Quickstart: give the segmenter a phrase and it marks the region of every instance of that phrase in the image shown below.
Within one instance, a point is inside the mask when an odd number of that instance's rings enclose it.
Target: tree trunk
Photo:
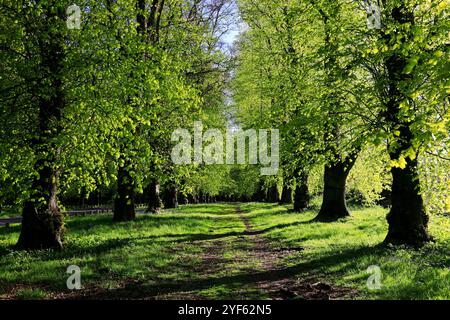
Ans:
[[[58,187],[59,169],[57,163],[60,151],[58,146],[53,141],[62,131],[61,125],[62,111],[66,105],[63,86],[64,44],[64,38],[60,27],[47,24],[56,16],[60,19],[64,19],[64,9],[60,7],[47,6],[42,8],[47,18],[41,21],[40,30],[36,30],[37,34],[34,35],[39,46],[39,52],[43,79],[37,93],[39,109],[38,119],[39,127],[36,133],[37,137],[30,141],[35,155],[38,159],[34,165],[37,174],[33,179],[30,198],[24,202],[23,211],[23,217],[20,236],[16,247],[23,250],[46,249],[62,249],[64,228],[63,217],[58,205]]]
[[[280,200],[279,191],[278,193],[278,188],[275,184],[274,186],[270,187],[267,192],[267,202],[270,203],[278,203]]]
[[[34,196],[33,198],[37,200],[30,200],[25,203],[23,209],[23,217],[20,236],[16,248],[25,250],[48,249],[62,249],[63,235],[64,230],[63,215],[58,207],[57,190],[58,173],[47,165],[39,171],[39,176],[33,183]],[[38,201],[40,198],[45,200],[42,202]]]
[[[146,192],[147,190],[148,200],[147,213],[160,213],[162,205],[162,201],[160,197],[160,185],[157,181],[152,181],[148,186]]]
[[[429,219],[425,209],[423,199],[420,193],[420,184],[417,171],[417,160],[410,162],[404,170],[397,168],[392,169],[393,182],[392,187],[392,206],[387,218],[389,225],[389,231],[385,242],[397,245],[407,244],[405,245],[419,246],[431,240],[428,230],[428,223]]]
[[[178,208],[179,204],[178,203],[178,190],[177,186],[173,185],[171,185],[165,190],[164,195],[164,200],[163,198],[164,203],[164,207],[167,209],[174,209]]]
[[[178,193],[178,197],[179,201],[178,202],[182,205],[188,205],[189,203],[188,197],[184,194],[182,193]]]
[[[265,198],[265,194],[263,184],[260,182],[259,181],[257,188],[257,189],[252,198],[253,201],[258,202],[264,202]]]
[[[201,204],[205,204],[206,202],[206,195],[202,192],[201,192],[199,197],[200,203]]]
[[[124,167],[119,167],[118,176],[117,195],[114,202],[114,215],[113,219],[117,222],[122,222],[131,221],[136,218],[135,207],[135,195],[134,184],[128,168]]]
[[[417,156],[413,159],[407,157],[405,169],[395,168],[391,170],[393,179],[391,200],[392,206],[387,218],[389,225],[389,231],[384,243],[399,245],[404,244],[408,245],[419,246],[432,239],[428,232],[428,218],[420,191]],[[404,84],[412,80],[412,76],[404,72],[408,59],[402,52],[395,52],[387,59],[385,64],[388,72],[388,87],[389,99],[387,103],[386,120],[391,130],[396,130],[399,134],[389,142],[389,152],[391,160],[397,161],[408,150],[413,149],[413,136],[410,119],[402,115],[400,103],[404,100],[405,96],[401,89]],[[392,19],[401,24],[414,24],[414,13],[408,11],[405,4],[401,4],[391,11]],[[389,42],[391,35],[387,34],[385,39]]]
[[[309,208],[310,196],[308,186],[308,175],[305,173],[301,173],[298,178],[296,182],[296,185],[294,197],[294,211],[297,212],[301,212],[308,209]]]
[[[346,168],[345,163],[338,162],[333,164],[325,166],[324,177],[324,187],[323,200],[320,212],[316,219],[318,221],[329,222],[338,220],[350,216],[346,203],[345,194],[347,176],[350,172],[350,168]]]
[[[292,196],[292,190],[291,186],[287,185],[283,185],[283,188],[281,198],[279,202],[280,205],[292,204],[293,201]]]
[[[134,220],[136,216],[135,209],[135,193],[134,188],[135,184],[131,175],[127,168],[119,168],[118,177],[118,194],[115,200],[114,207],[114,221],[121,222]],[[136,29],[138,34],[149,37],[147,39],[151,45],[157,44],[159,37],[159,29],[161,13],[164,6],[164,0],[153,0],[148,21],[145,16],[145,12],[147,8],[147,2],[143,0],[138,0],[137,5],[139,11],[136,17],[137,25]],[[107,4],[110,8],[112,4],[110,0]],[[147,60],[147,55],[145,52],[143,59]],[[156,210],[158,208],[152,208]]]
[[[198,204],[198,196],[195,194],[188,194],[188,198],[187,196],[188,202],[190,204]]]
[[[380,198],[376,203],[376,204],[384,208],[391,208],[392,204],[392,199],[391,201],[392,195],[392,191],[387,189],[385,189],[381,192],[380,197]]]
[[[315,220],[319,221],[328,222],[335,221],[350,215],[346,203],[345,194],[346,180],[349,172],[354,163],[353,157],[346,159],[342,159],[340,119],[333,115],[333,110],[339,110],[341,101],[336,97],[337,93],[335,88],[336,84],[336,80],[340,77],[337,72],[336,63],[336,57],[335,53],[338,47],[338,43],[335,32],[333,30],[333,26],[339,13],[339,4],[328,3],[333,5],[328,12],[320,9],[320,12],[324,26],[325,35],[324,42],[326,50],[324,65],[327,74],[325,80],[328,87],[333,89],[325,96],[325,104],[332,107],[332,109],[327,110],[327,115],[324,119],[324,139],[326,152],[332,155],[330,163],[325,166],[324,175],[324,187],[322,207],[318,215]]]

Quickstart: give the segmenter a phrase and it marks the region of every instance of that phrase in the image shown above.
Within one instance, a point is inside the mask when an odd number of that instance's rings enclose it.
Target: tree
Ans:
[[[449,5],[444,1],[434,1],[424,4],[418,2],[396,1],[384,1],[382,8],[383,24],[379,31],[378,45],[382,48],[382,53],[378,55],[381,59],[386,71],[383,75],[385,85],[378,89],[385,91],[383,102],[383,116],[388,132],[388,151],[391,159],[392,187],[392,206],[388,216],[389,228],[385,243],[404,244],[418,246],[432,239],[428,231],[428,218],[421,191],[421,183],[419,178],[418,159],[421,153],[425,152],[436,142],[442,141],[448,137],[445,125],[449,118],[441,108],[448,104],[448,88],[446,94],[444,89],[448,82],[448,74],[442,78],[442,70],[449,70],[448,57],[444,53],[448,46],[448,31],[443,31],[448,25],[448,14],[444,9]]]
[[[9,126],[1,133],[7,135],[11,133],[12,143],[20,141],[24,142],[28,151],[29,167],[24,171],[33,172],[29,179],[31,191],[24,196],[22,229],[17,247],[21,249],[62,248],[64,228],[63,217],[58,202],[58,192],[60,172],[59,159],[61,152],[61,146],[58,140],[62,132],[62,116],[67,105],[64,87],[64,75],[66,56],[65,8],[61,3],[52,1],[43,1],[38,4],[30,3],[14,3],[8,1],[1,5],[4,12],[1,22],[3,28],[8,24],[13,27],[2,39],[2,45],[6,50],[4,56],[6,60],[2,63],[6,68],[2,74],[2,113],[16,103],[27,108],[9,112],[12,121],[21,121],[21,126],[16,128]],[[26,128],[22,133],[13,133],[21,127]],[[17,145],[9,150],[18,149]],[[15,72],[8,76],[7,72]]]
[[[353,6],[340,1],[309,1],[317,12],[323,25],[323,47],[319,53],[323,62],[323,80],[324,87],[320,102],[324,115],[322,132],[324,136],[323,141],[323,151],[327,158],[324,170],[324,188],[322,205],[316,220],[323,221],[333,221],[350,215],[346,203],[346,181],[361,149],[362,139],[346,128],[355,125],[343,116],[350,107],[355,97],[348,97],[353,94],[352,89],[356,83],[358,71],[349,59],[349,48],[356,39],[349,41],[348,34],[344,30],[352,26],[357,28],[354,22],[354,15],[349,13]]]
[[[236,99],[249,125],[265,123],[282,128],[283,146],[282,162],[288,177],[295,177],[299,185],[296,209],[301,211],[308,201],[306,182],[308,168],[319,161],[324,163],[324,181],[323,204],[317,220],[332,221],[349,215],[345,200],[346,179],[371,128],[363,122],[360,115],[370,114],[371,103],[370,84],[367,80],[368,74],[357,62],[353,55],[359,50],[362,35],[358,33],[365,25],[354,12],[356,4],[343,1],[288,1],[281,6],[275,1],[266,0],[263,5],[250,1],[241,1],[240,9],[250,28],[243,36],[240,54],[241,63],[238,70]],[[356,104],[364,104],[363,112],[351,113]],[[349,34],[346,30],[356,30],[357,37]]]
[[[162,12],[164,8],[164,0],[152,0],[149,13],[147,10],[147,0],[137,0],[136,5],[136,21],[137,21],[135,42],[142,44],[143,48],[136,54],[135,65],[147,64],[149,54],[151,54],[147,47],[156,45],[159,40],[159,35]],[[135,170],[135,165],[129,154],[123,151],[128,147],[126,145],[122,145],[118,172],[117,177],[117,194],[114,204],[114,220],[119,222],[124,221],[134,220],[136,216],[135,209],[135,192],[137,187],[136,180],[133,176]],[[147,88],[138,86],[135,90],[138,95],[138,99],[143,95],[141,90],[145,90]],[[139,101],[144,104],[135,104],[134,107],[139,115],[139,109],[145,106],[145,101]],[[135,130],[138,135],[140,135],[142,126],[138,125]],[[139,77],[132,70],[131,77]],[[127,97],[132,104],[134,97]],[[136,43],[131,43],[131,45],[136,45]],[[144,77],[146,72],[141,75]],[[110,7],[112,2],[109,2]]]

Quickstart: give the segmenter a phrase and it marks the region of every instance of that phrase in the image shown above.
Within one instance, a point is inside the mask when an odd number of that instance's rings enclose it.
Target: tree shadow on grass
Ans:
[[[141,283],[132,283],[122,288],[110,290],[88,296],[92,299],[118,299],[125,298],[129,299],[154,298],[165,295],[173,295],[184,292],[197,292],[219,286],[234,287],[241,287],[256,284],[260,282],[273,282],[285,279],[293,279],[306,273],[310,274],[318,270],[318,268],[330,268],[345,261],[358,257],[383,253],[383,248],[379,246],[373,247],[364,246],[359,248],[351,249],[307,262],[298,264],[294,266],[265,271],[217,277],[209,274],[201,275],[196,279],[163,282],[155,284]]]
[[[50,250],[30,251],[29,253],[34,256],[38,256],[42,260],[47,262],[55,260],[63,260],[77,258],[88,255],[100,255],[107,252],[125,247],[131,243],[135,239],[131,238],[124,238],[122,239],[111,239],[105,240],[92,246],[79,246],[79,244],[70,242],[66,245],[64,249],[59,251]],[[14,251],[14,246],[8,247],[0,247],[0,257],[1,257]]]
[[[312,223],[312,221],[302,221],[285,224],[280,224],[257,230],[237,232],[238,231],[226,232],[217,234],[213,233],[190,233],[166,234],[142,237],[134,237],[114,239],[107,240],[93,246],[79,246],[79,244],[72,242],[68,242],[66,248],[59,252],[47,252],[45,258],[55,260],[72,258],[78,255],[84,255],[91,254],[96,255],[126,246],[135,241],[148,241],[161,243],[166,242],[179,244],[186,243],[192,243],[204,241],[214,241],[221,240],[233,237],[240,237],[262,235],[276,230],[308,224]],[[91,217],[71,219],[67,223],[67,227],[70,233],[74,234],[80,231],[85,231],[97,226],[105,227],[113,229],[116,228],[121,229],[124,225],[115,223],[110,216],[96,216],[95,218]],[[134,223],[148,223],[151,219],[158,225],[168,224],[175,225],[174,217],[163,217],[163,215],[147,216],[138,218]],[[20,226],[12,226],[14,227],[0,229],[0,235],[7,235],[20,232]],[[14,249],[12,246],[8,247],[0,246],[0,257],[10,253]],[[187,217],[183,219],[191,221],[193,218]],[[182,223],[182,221],[176,221],[176,223]],[[166,221],[161,223],[162,219]]]
[[[246,232],[247,235],[262,235],[274,231],[282,229],[305,225],[313,224],[315,222],[311,220],[309,221],[310,220],[306,221],[302,221],[290,223],[274,225],[266,228],[253,231],[249,232]]]
[[[0,237],[3,236],[7,236],[11,234],[20,232],[21,228],[21,226],[16,224],[9,227],[5,227],[5,226],[0,227]]]
[[[69,232],[73,232],[89,230],[90,228],[99,226],[104,227],[110,227],[111,229],[118,228],[122,228],[128,225],[137,225],[135,226],[144,225],[148,228],[161,226],[188,225],[192,225],[194,221],[206,221],[223,217],[224,219],[227,214],[221,214],[217,213],[212,216],[208,215],[210,214],[196,213],[194,217],[193,214],[189,214],[189,216],[185,216],[181,213],[177,213],[177,215],[159,214],[152,214],[138,215],[135,221],[130,222],[118,223],[113,221],[111,216],[99,216],[83,218],[73,218],[67,221],[67,228]]]
[[[274,218],[285,217],[307,218],[312,212],[314,215],[318,213],[317,212],[312,210],[310,210],[303,212],[293,212],[289,211],[282,207],[279,207],[279,209],[275,211],[271,211],[259,212],[258,213],[253,215],[253,211],[243,210],[242,213],[249,213],[249,217],[256,216],[257,216],[260,221],[265,220],[269,221]],[[310,220],[304,221],[305,223],[308,222],[313,222],[311,218]]]

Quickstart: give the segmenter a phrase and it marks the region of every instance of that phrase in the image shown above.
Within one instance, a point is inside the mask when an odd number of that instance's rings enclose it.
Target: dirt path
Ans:
[[[243,234],[230,237],[225,240],[203,240],[195,242],[195,245],[202,248],[204,252],[200,255],[201,263],[193,269],[203,280],[198,283],[186,283],[171,288],[169,293],[158,297],[158,299],[182,299],[199,300],[209,298],[199,294],[198,290],[234,284],[235,295],[227,298],[234,299],[247,299],[251,297],[278,300],[296,299],[301,300],[323,300],[338,299],[351,296],[353,292],[349,289],[331,285],[312,277],[300,276],[287,271],[288,269],[285,264],[285,258],[303,249],[302,247],[276,249],[272,248],[268,242],[259,231],[254,229],[246,213],[238,206],[235,211],[240,220],[245,226],[245,230]],[[233,257],[225,257],[224,254],[227,250],[233,253]]]
[[[296,299],[307,300],[321,300],[338,299],[352,293],[349,289],[333,286],[319,281],[312,278],[306,279],[300,279],[287,274],[284,279],[282,275],[284,267],[283,263],[283,259],[299,250],[304,250],[301,247],[297,248],[273,249],[262,236],[259,232],[254,229],[245,213],[238,207],[236,212],[246,227],[246,233],[248,240],[253,244],[253,250],[249,252],[250,256],[249,258],[257,260],[261,262],[261,268],[263,272],[275,273],[279,272],[281,277],[267,277],[270,279],[257,279],[256,285],[261,290],[267,294],[269,298],[276,300]]]

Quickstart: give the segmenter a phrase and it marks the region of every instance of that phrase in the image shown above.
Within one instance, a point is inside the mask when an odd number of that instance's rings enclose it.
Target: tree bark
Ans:
[[[195,194],[188,194],[188,203],[191,204],[197,204],[199,203],[198,198],[199,197]]]
[[[63,245],[63,238],[64,230],[63,215],[59,209],[57,196],[58,180],[58,172],[53,169],[49,166],[45,165],[39,172],[39,178],[35,179],[33,186],[33,198],[24,203],[23,212],[23,217],[20,236],[16,248],[26,250],[51,249],[62,249]],[[40,202],[38,199],[44,199]]]
[[[294,196],[294,211],[297,212],[301,212],[308,209],[309,207],[310,197],[308,185],[308,175],[305,173],[301,173],[297,179],[296,184],[296,186]]]
[[[264,202],[265,198],[265,194],[263,185],[261,181],[258,184],[257,189],[253,196],[252,195],[252,200],[256,202]]]
[[[417,160],[410,162],[405,169],[396,168],[392,169],[393,182],[392,187],[392,206],[387,218],[389,225],[389,230],[385,242],[396,245],[403,245],[420,246],[432,239],[428,232],[428,224],[429,218],[425,209],[423,199],[420,193],[420,184],[417,171]]]
[[[322,206],[318,215],[316,218],[317,221],[329,222],[336,221],[342,218],[348,217],[350,214],[347,207],[345,198],[346,188],[346,181],[351,168],[354,162],[353,163],[343,162],[340,161],[335,163],[325,166],[324,177],[324,189]]]
[[[38,117],[39,125],[36,136],[31,141],[31,145],[38,160],[34,165],[37,174],[33,179],[30,198],[24,202],[23,211],[23,217],[20,236],[16,247],[23,250],[46,249],[61,249],[63,245],[64,228],[63,217],[58,205],[58,189],[59,169],[57,163],[60,151],[58,146],[52,140],[60,135],[62,130],[61,125],[62,111],[66,105],[63,86],[64,44],[64,37],[60,26],[49,25],[48,21],[57,21],[51,18],[58,17],[58,21],[64,21],[64,9],[47,6],[43,10],[47,17],[39,28],[40,34],[36,34],[36,42],[38,43],[42,74],[45,80],[40,83],[38,98],[39,113]]]
[[[188,197],[184,194],[179,192],[178,195],[178,200],[179,200],[178,202],[182,205],[188,205],[189,203]]]
[[[136,218],[135,207],[135,196],[134,183],[130,173],[129,169],[125,167],[119,167],[118,174],[117,191],[117,195],[114,202],[114,216],[113,218],[115,222],[122,222],[131,221]]]
[[[381,192],[380,197],[380,198],[376,203],[376,204],[384,208],[391,208],[392,204],[392,199],[391,201],[392,195],[392,190],[385,189]]]
[[[327,110],[327,116],[324,120],[324,139],[326,151],[330,153],[332,158],[325,167],[324,174],[324,187],[322,207],[318,215],[315,220],[319,221],[328,222],[335,221],[350,215],[346,203],[345,195],[346,179],[356,159],[357,152],[355,152],[345,160],[342,156],[341,143],[340,123],[333,113],[333,112],[340,109],[340,101],[336,97],[336,91],[330,91],[325,98],[325,103],[333,108]],[[339,4],[330,2],[327,2],[330,6],[335,4],[333,10],[325,11],[319,7],[319,12],[322,18],[324,25],[325,36],[324,41],[326,52],[324,63],[324,68],[326,72],[326,76],[325,81],[330,88],[334,88],[340,76],[336,67],[336,52],[338,48],[338,42],[333,31],[333,25],[339,15]]]
[[[115,200],[114,211],[114,221],[119,222],[134,220],[136,216],[135,209],[135,193],[134,189],[135,183],[128,168],[124,167],[120,167],[118,171],[118,187],[117,192],[118,194]],[[136,18],[138,24],[136,29],[139,34],[147,37],[147,41],[152,45],[156,45],[159,39],[159,30],[161,15],[164,5],[164,0],[152,0],[150,15],[148,19],[145,15],[147,8],[147,1],[143,0],[137,0],[137,7],[139,11]],[[143,58],[147,61],[147,54],[145,53]],[[155,202],[156,207],[148,209],[157,210],[157,205]],[[111,6],[111,2],[108,2],[108,6]],[[126,162],[130,162],[128,159]]]
[[[202,192],[200,192],[199,199],[199,203],[202,204],[206,204],[206,195]]]

